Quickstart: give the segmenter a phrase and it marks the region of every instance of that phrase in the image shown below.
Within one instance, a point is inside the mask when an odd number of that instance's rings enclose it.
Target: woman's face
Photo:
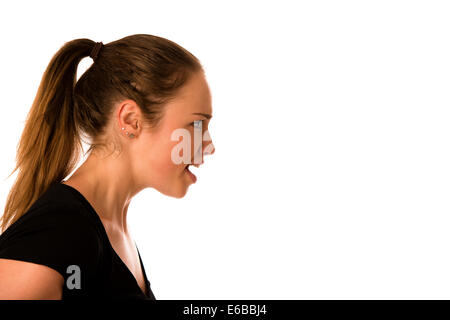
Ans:
[[[209,121],[212,115],[211,95],[203,71],[192,76],[176,97],[165,108],[164,115],[157,127],[151,130],[140,130],[132,149],[133,169],[138,185],[153,188],[168,196],[180,198],[185,195],[189,186],[195,182],[186,167],[189,163],[201,165],[203,161],[203,154],[214,154],[214,148],[208,132]],[[202,130],[194,129],[194,121],[202,120]],[[194,130],[198,130],[195,137],[200,139],[194,140]],[[196,151],[199,156],[195,156]]]

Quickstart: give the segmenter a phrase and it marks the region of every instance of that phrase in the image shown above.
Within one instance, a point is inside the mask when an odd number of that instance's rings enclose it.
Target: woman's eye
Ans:
[[[194,127],[197,128],[201,129],[202,127],[202,120],[196,120],[198,121],[194,121]]]
[[[202,126],[202,120],[197,120],[195,121],[190,123],[190,125],[194,126],[196,128],[201,128]]]

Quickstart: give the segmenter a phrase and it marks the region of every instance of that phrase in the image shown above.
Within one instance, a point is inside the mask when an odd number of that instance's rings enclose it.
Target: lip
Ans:
[[[196,164],[190,163],[186,165],[185,168],[185,170],[188,166],[192,165],[190,166],[195,166],[197,168],[201,167],[200,166],[200,164]]]
[[[184,173],[188,175],[189,177],[193,182],[194,184],[197,180],[197,177],[190,171],[188,170],[188,166],[190,165],[187,165],[184,170]]]

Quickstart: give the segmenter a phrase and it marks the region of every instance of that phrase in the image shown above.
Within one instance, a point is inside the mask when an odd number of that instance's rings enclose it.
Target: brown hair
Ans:
[[[77,66],[81,59],[89,56],[96,43],[88,39],[78,39],[66,42],[53,57],[44,73],[32,106],[27,116],[24,129],[17,148],[16,167],[9,176],[19,169],[17,177],[7,197],[4,214],[1,219],[2,232],[24,214],[51,184],[62,181],[76,166],[82,149],[82,136],[86,135],[91,140],[88,152],[107,145],[103,137],[115,103],[125,99],[133,99],[141,109],[145,122],[151,127],[156,127],[164,113],[164,105],[176,95],[178,91],[189,79],[196,72],[204,70],[197,58],[179,45],[165,38],[146,34],[135,34],[106,44],[102,46],[95,61],[80,78],[76,80]]]

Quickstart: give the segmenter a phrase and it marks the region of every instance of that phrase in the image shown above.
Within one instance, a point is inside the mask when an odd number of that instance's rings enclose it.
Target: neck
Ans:
[[[132,179],[128,163],[124,156],[114,157],[99,157],[98,155],[91,153],[86,160],[73,174],[65,183],[76,188],[85,197],[95,210],[104,224],[115,232],[119,232],[125,235],[129,235],[127,224],[127,212],[129,204],[132,198],[138,191]]]

